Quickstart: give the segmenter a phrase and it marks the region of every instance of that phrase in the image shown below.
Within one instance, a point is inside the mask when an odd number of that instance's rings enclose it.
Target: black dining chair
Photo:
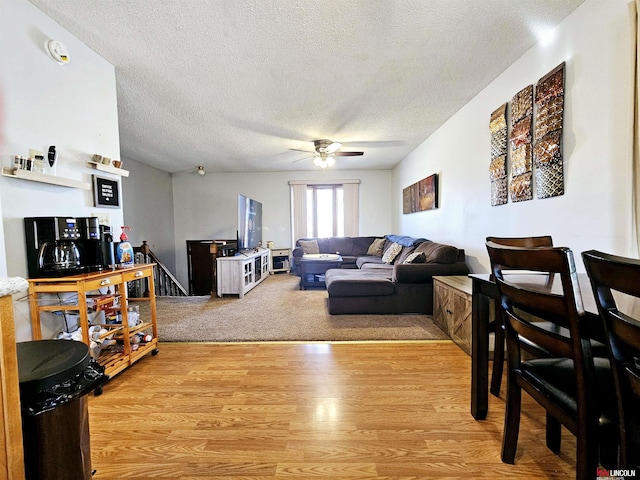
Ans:
[[[613,466],[617,442],[617,430],[615,422],[615,400],[612,394],[613,382],[609,360],[593,356],[589,334],[591,317],[585,316],[572,251],[567,248],[521,248],[486,242],[494,277],[500,293],[507,345],[507,394],[501,458],[503,462],[513,464],[516,456],[521,410],[521,396],[523,390],[547,411],[547,445],[555,454],[560,452],[559,426],[563,425],[576,436],[576,479],[595,479],[598,465]],[[529,357],[523,352],[522,343],[524,339],[539,346],[551,355],[545,358]],[[545,275],[527,275],[525,284],[522,276],[504,275],[506,270],[519,270],[542,273],[553,277],[553,282],[548,282]],[[539,319],[552,325],[549,329],[546,323],[540,324]]]
[[[489,330],[494,332],[494,348],[492,372],[490,391],[494,396],[499,396],[503,371],[505,355],[505,345],[504,326],[499,305],[496,305],[495,314],[495,319],[489,324]],[[546,247],[553,247],[553,241],[551,236],[515,237],[504,237],[488,236],[485,241],[503,245],[527,248]],[[525,344],[522,346],[534,356],[547,356],[546,352],[542,351],[538,346]]]
[[[640,299],[640,260],[612,255],[593,250],[582,253],[583,260],[590,279],[600,315],[603,322],[609,348],[609,352],[612,363],[619,418],[620,452],[619,467],[640,469],[640,307],[639,302],[616,300],[614,296],[616,292],[633,297],[632,300]]]

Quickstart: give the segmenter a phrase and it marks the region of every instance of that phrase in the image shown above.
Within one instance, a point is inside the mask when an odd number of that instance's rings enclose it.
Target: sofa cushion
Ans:
[[[318,240],[299,240],[299,242],[298,242],[303,250],[304,255],[305,254],[320,254],[319,245],[317,241]],[[326,253],[328,252],[323,252]]]
[[[389,272],[389,274],[391,274],[390,272],[393,272],[394,266],[393,264],[388,264],[380,262],[381,263],[366,263],[362,265],[361,269],[365,270],[385,272]]]
[[[367,237],[352,237],[353,241],[354,255],[366,255],[366,254],[373,241],[377,238],[373,236]]]
[[[395,287],[389,275],[383,274],[379,272],[363,270],[353,270],[331,269],[325,273],[325,280],[327,291],[329,296],[348,297],[373,296],[380,295],[393,295],[395,291]]]
[[[367,251],[366,254],[372,256],[377,256],[382,257],[385,244],[385,238],[377,238],[372,242]]]
[[[332,253],[338,253],[343,256],[347,255],[349,256],[353,256],[357,254],[354,247],[354,240],[350,237],[332,237],[330,240],[330,245],[329,247]]]
[[[380,256],[372,256],[364,255],[366,256],[361,256],[356,259],[356,264],[358,268],[363,268],[364,265],[367,264],[371,263],[380,264],[382,263],[382,257]]]
[[[397,243],[392,243],[384,252],[382,258],[383,263],[391,264],[402,250],[403,247]]]
[[[358,257],[357,256],[345,255],[340,254],[341,257],[343,261],[342,260],[341,268],[358,268],[356,264]]]
[[[425,263],[432,263],[451,264],[457,261],[459,250],[455,247],[430,241],[426,241],[416,247],[415,251],[425,253]]]
[[[316,240],[318,243],[320,253],[335,253],[335,251],[332,247],[332,238],[317,238]]]
[[[425,263],[426,259],[424,252],[415,252],[414,250],[414,252],[410,254],[406,257],[402,263],[405,264],[410,264]]]
[[[400,264],[405,263],[406,258],[413,253],[416,247],[414,246],[403,246],[401,251],[395,259],[393,263],[396,264]]]

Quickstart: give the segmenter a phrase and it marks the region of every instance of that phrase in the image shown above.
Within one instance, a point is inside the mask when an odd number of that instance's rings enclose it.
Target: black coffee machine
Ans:
[[[28,269],[29,278],[58,277],[102,270],[113,265],[113,240],[109,227],[99,225],[98,217],[33,217],[24,219]]]

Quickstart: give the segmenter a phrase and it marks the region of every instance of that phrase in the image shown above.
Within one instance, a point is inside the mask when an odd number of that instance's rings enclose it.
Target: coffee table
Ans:
[[[325,287],[324,275],[326,271],[332,268],[341,268],[342,258],[339,254],[304,254],[300,260],[300,282],[299,286],[301,290],[311,287]]]

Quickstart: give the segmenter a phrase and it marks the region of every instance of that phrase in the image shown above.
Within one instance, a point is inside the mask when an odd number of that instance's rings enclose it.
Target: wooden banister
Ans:
[[[135,263],[154,263],[158,266],[154,270],[155,296],[188,296],[188,292],[184,288],[170,271],[150,249],[147,241],[143,241],[142,247],[134,247],[135,259]],[[148,283],[143,280],[134,282],[129,282],[129,288],[134,289],[138,297],[149,295],[148,287]]]

